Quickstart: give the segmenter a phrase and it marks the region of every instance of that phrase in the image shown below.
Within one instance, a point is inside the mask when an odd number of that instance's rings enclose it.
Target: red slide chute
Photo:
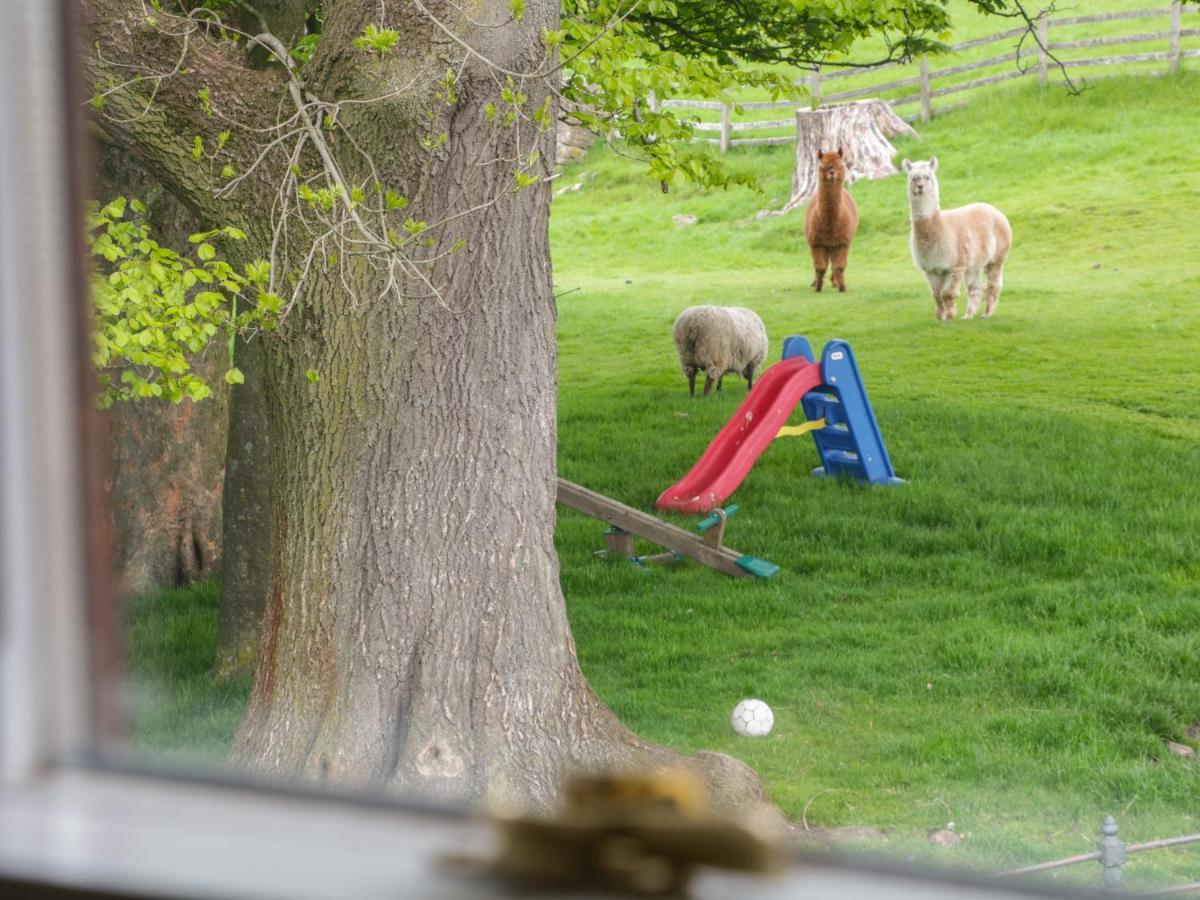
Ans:
[[[804,395],[822,383],[821,364],[798,356],[781,361],[765,371],[733,417],[722,429],[686,476],[661,494],[656,503],[656,509],[692,513],[706,512],[720,505],[742,482],[756,461],[774,439]]]

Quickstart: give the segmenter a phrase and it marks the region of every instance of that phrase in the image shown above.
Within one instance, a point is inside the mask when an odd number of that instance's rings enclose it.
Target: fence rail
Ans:
[[[928,121],[936,114],[963,107],[966,101],[936,106],[934,100],[1035,74],[1044,87],[1049,80],[1050,52],[1155,42],[1169,42],[1167,50],[1061,60],[1064,69],[1150,62],[1167,62],[1166,73],[1177,73],[1182,60],[1200,57],[1200,49],[1183,49],[1181,39],[1200,36],[1200,28],[1182,28],[1184,10],[1180,0],[1174,0],[1169,7],[1038,20],[1037,36],[1040,47],[1016,49],[980,60],[933,69],[927,57],[915,65],[919,73],[822,95],[821,87],[828,82],[894,70],[912,71],[914,63],[897,61],[874,67],[843,68],[828,72],[816,68],[805,81],[812,96],[809,103],[758,101],[736,104],[714,101],[669,99],[661,102],[662,107],[720,112],[720,122],[696,122],[695,130],[704,133],[717,133],[718,137],[701,137],[697,139],[719,144],[723,153],[736,146],[792,143],[794,136],[736,137],[738,133],[795,127],[794,110],[847,101],[911,87],[918,90],[887,100],[895,107],[919,104],[918,111],[901,117],[909,121]],[[1166,30],[1052,41],[1051,29],[1071,26],[1159,18],[1170,18],[1170,27]],[[1026,28],[1015,28],[951,45],[955,53],[1026,35]],[[733,121],[735,105],[738,111],[788,109],[787,119]],[[934,83],[951,77],[1008,64],[1016,65],[1006,70],[935,88]],[[1194,17],[1200,10],[1194,7],[1187,12]]]
[[[1091,861],[1099,861],[1102,866],[1102,887],[1107,890],[1124,890],[1124,881],[1122,868],[1132,854],[1196,843],[1200,843],[1200,833],[1169,838],[1134,844],[1126,844],[1119,836],[1119,827],[1112,816],[1107,816],[1101,827],[1101,837],[1097,844],[1097,850],[1079,855],[999,872],[995,877],[1002,878],[1028,875],[1067,867]],[[1161,896],[1200,892],[1200,881],[1140,893],[1141,896]]]

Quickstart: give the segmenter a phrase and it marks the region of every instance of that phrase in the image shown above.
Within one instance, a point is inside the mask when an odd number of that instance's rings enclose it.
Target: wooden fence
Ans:
[[[732,104],[713,101],[667,99],[661,102],[661,107],[719,111],[720,122],[699,121],[694,124],[697,132],[719,132],[716,138],[699,138],[719,145],[722,154],[734,146],[792,143],[796,135],[738,138],[735,133],[795,127],[794,110],[915,88],[888,100],[895,108],[919,103],[917,111],[901,116],[909,121],[928,121],[936,113],[962,107],[967,101],[936,105],[940,98],[1036,74],[1041,85],[1047,85],[1053,65],[1044,51],[1036,45],[1013,50],[977,61],[934,69],[927,56],[916,63],[889,63],[878,67],[850,68],[824,73],[818,68],[806,79],[811,99],[809,104],[787,101]],[[1065,69],[1158,61],[1166,62],[1165,73],[1177,73],[1183,59],[1200,58],[1200,49],[1183,49],[1182,39],[1200,36],[1200,28],[1183,28],[1184,8],[1179,0],[1175,0],[1166,8],[1038,20],[1038,41],[1052,53],[1065,50],[1166,41],[1170,45],[1164,50],[1099,57],[1062,59]],[[1170,22],[1168,30],[1054,41],[1051,30],[1071,26],[1166,17]],[[822,89],[840,80],[889,72],[911,72],[915,66],[917,74],[825,94]],[[1016,28],[950,46],[955,53],[1021,37],[1028,29]],[[793,115],[782,120],[733,121],[734,107],[741,111],[788,109]],[[955,76],[1004,66],[1000,71],[937,87],[935,83]],[[1197,7],[1189,7],[1189,18],[1200,11]]]

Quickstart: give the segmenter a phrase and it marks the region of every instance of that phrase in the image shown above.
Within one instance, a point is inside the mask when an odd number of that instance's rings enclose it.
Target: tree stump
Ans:
[[[796,158],[792,188],[792,197],[780,212],[787,212],[806,203],[817,191],[818,153],[843,148],[850,181],[886,177],[898,171],[891,161],[897,152],[888,138],[901,134],[917,135],[915,131],[894,112],[890,104],[877,98],[858,101],[796,112],[797,128]]]

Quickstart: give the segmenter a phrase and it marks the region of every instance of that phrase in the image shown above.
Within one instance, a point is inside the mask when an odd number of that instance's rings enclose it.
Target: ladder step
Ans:
[[[857,453],[858,445],[854,438],[846,428],[825,428],[813,437],[820,446],[830,452],[839,451]]]
[[[841,405],[839,400],[835,394],[830,393],[818,389],[807,392],[803,397],[803,401],[810,402],[818,402],[827,404],[833,406]]]
[[[833,463],[838,465],[853,466],[861,466],[862,462],[859,456],[856,452],[837,449],[838,450],[831,450],[825,457],[826,463]]]

